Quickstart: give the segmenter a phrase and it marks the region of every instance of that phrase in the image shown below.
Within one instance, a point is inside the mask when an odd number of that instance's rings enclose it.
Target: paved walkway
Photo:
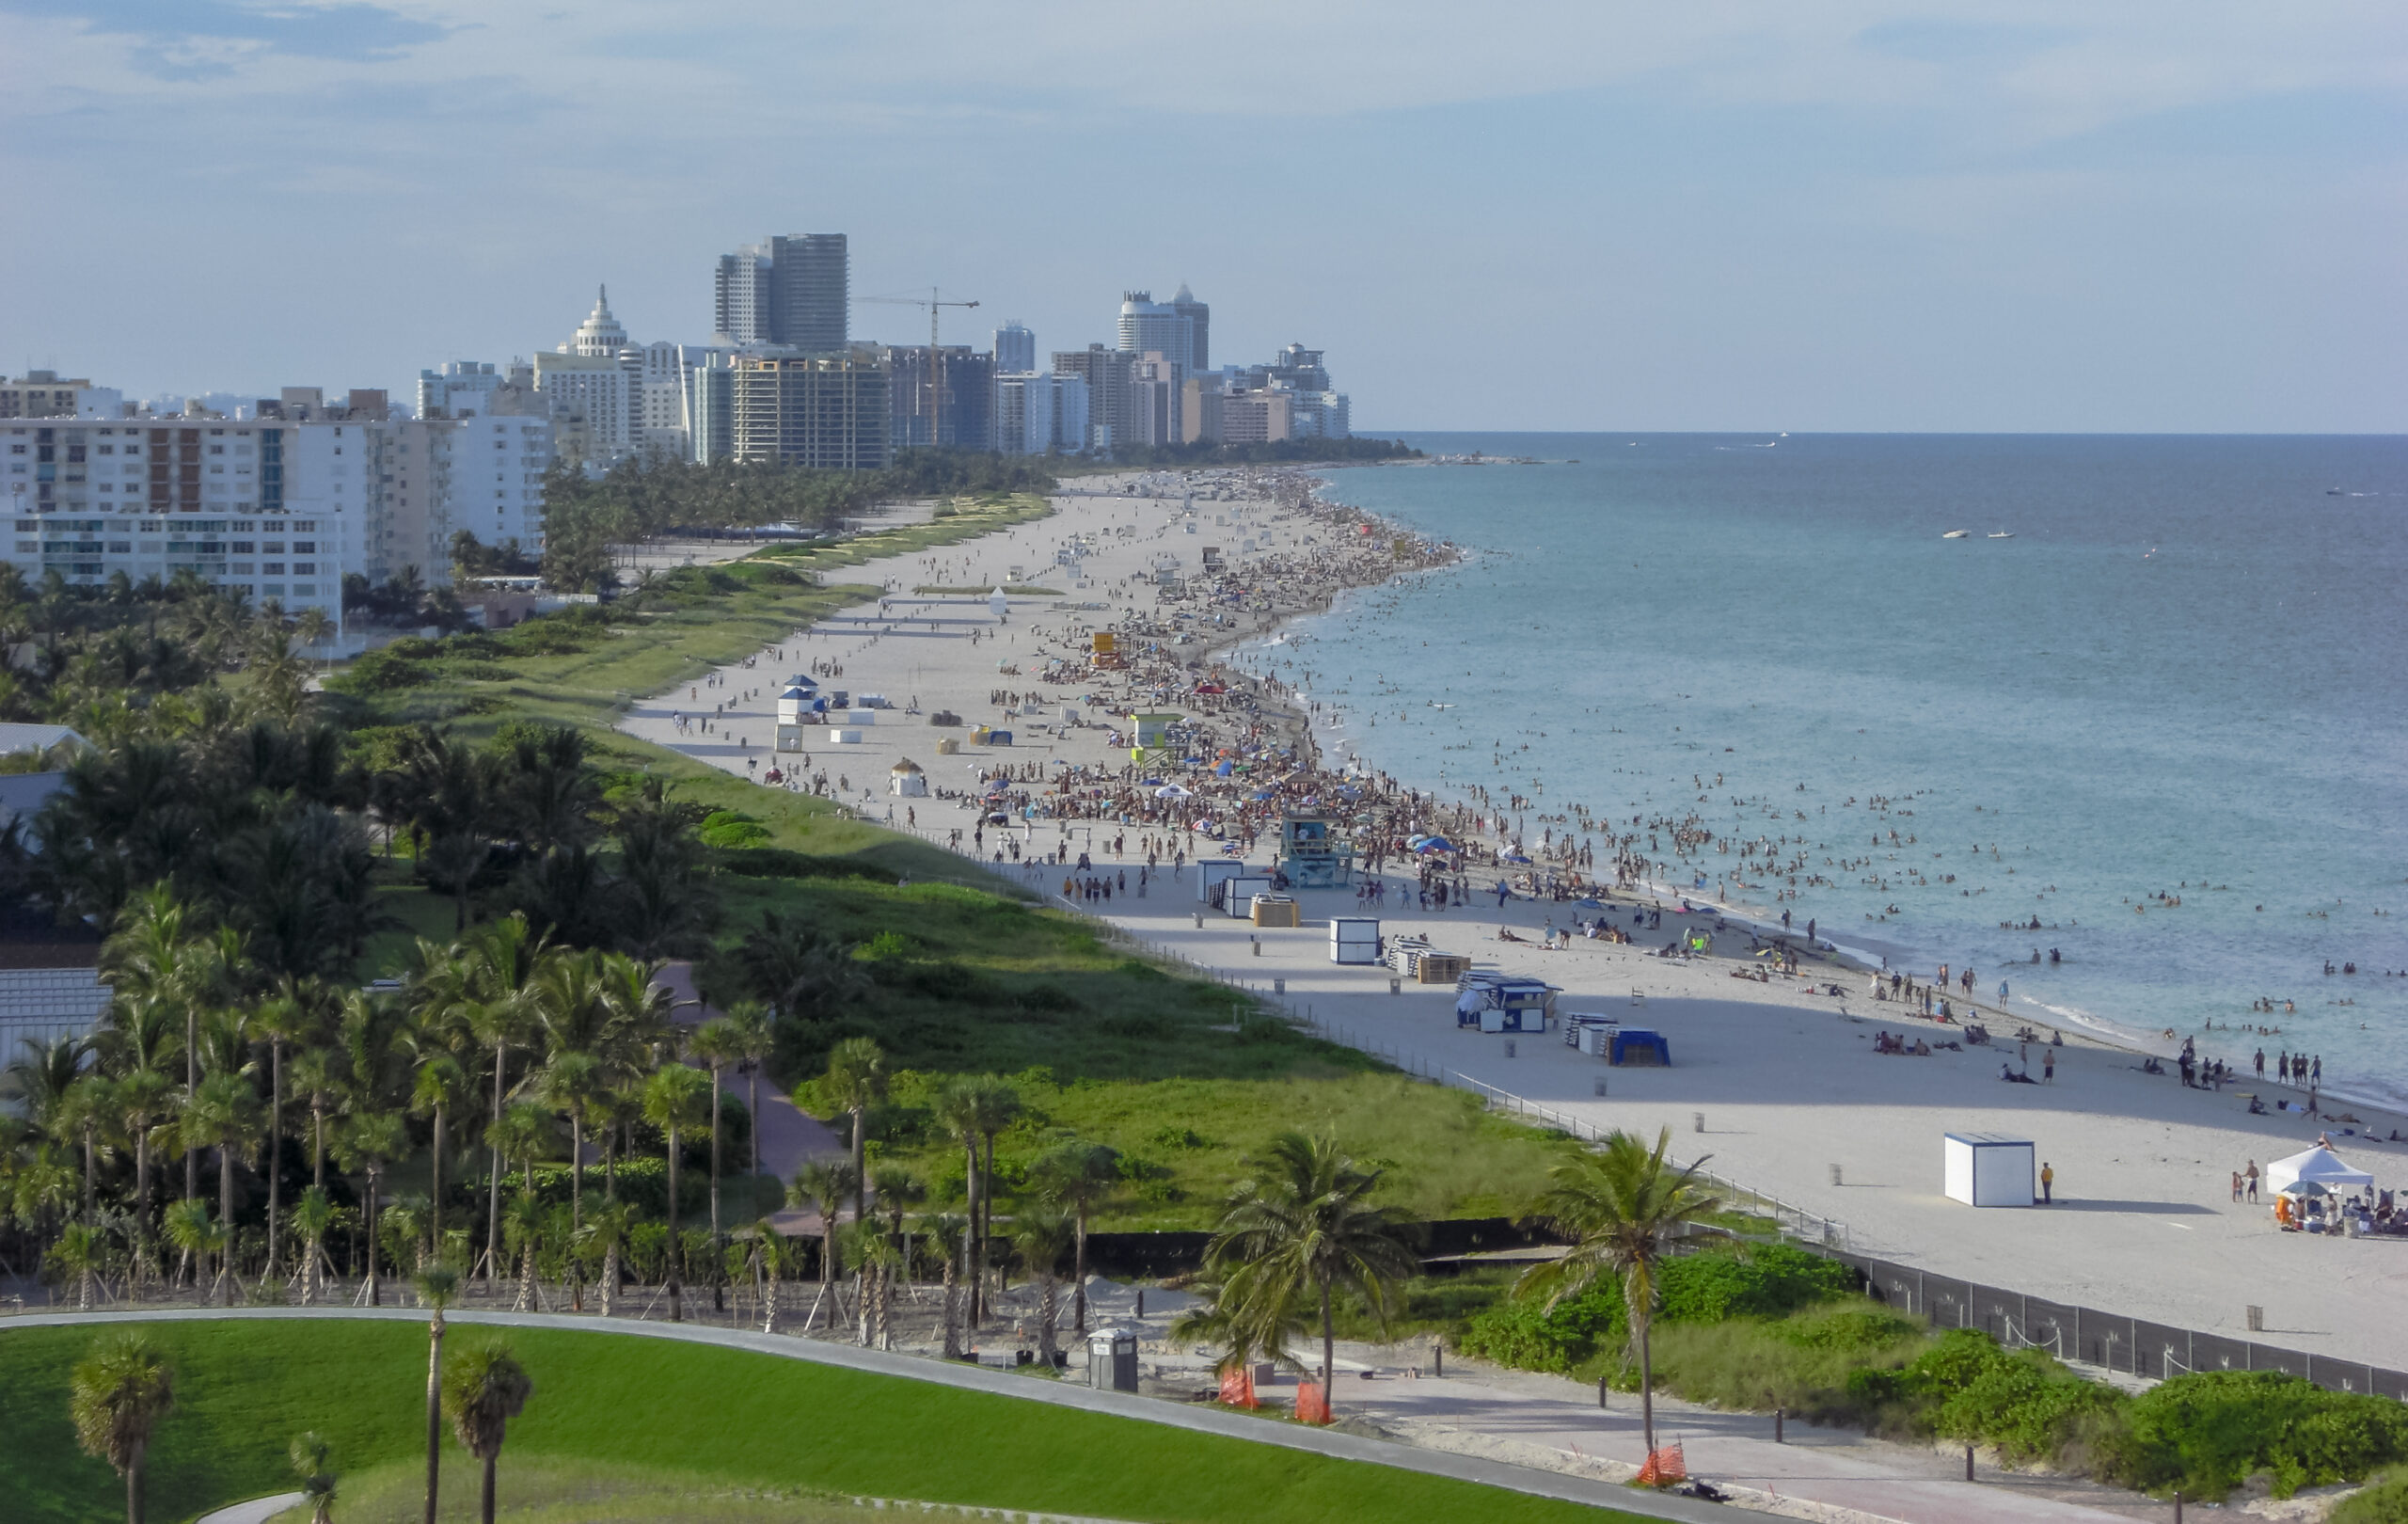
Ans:
[[[1730,1511],[1718,1505],[1633,1491],[1613,1482],[1549,1471],[1487,1457],[1447,1453],[1339,1432],[1275,1423],[1207,1406],[1194,1406],[1024,1377],[1002,1371],[790,1337],[679,1325],[624,1322],[567,1315],[454,1311],[451,1324],[566,1329],[710,1344],[1098,1413],[1619,1510],[1626,1514],[1699,1524],[1730,1519]],[[379,1319],[420,1324],[423,1315],[417,1310],[284,1308],[31,1314],[0,1322],[0,1339],[11,1327],[212,1319]]]
[[[800,1110],[788,1094],[765,1076],[760,1088],[760,1116],[753,1120],[759,1131],[762,1171],[788,1183],[805,1161],[848,1153],[846,1140],[829,1126]],[[668,991],[675,1004],[673,1017],[680,1025],[697,1026],[724,1013],[702,1001],[695,985],[690,961],[667,962],[656,976],[655,984]],[[822,1230],[817,1214],[788,1207],[771,1216],[783,1234],[815,1236]],[[751,1086],[747,1077],[731,1069],[722,1074],[722,1091],[751,1105]],[[731,1169],[750,1164],[749,1149],[744,1158],[730,1161]]]
[[[194,1524],[262,1524],[277,1514],[307,1502],[306,1494],[292,1492],[246,1501],[201,1515]]]

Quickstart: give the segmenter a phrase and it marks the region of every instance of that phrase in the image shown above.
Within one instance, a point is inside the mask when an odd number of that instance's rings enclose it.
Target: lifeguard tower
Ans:
[[[1093,631],[1090,636],[1090,661],[1095,668],[1116,670],[1124,668],[1126,664],[1118,646],[1117,634],[1111,631]]]
[[[1354,863],[1353,844],[1336,833],[1329,819],[1320,812],[1301,811],[1287,813],[1281,827],[1279,859],[1275,866],[1294,888],[1343,887],[1349,883]]]
[[[1132,760],[1141,766],[1165,758],[1169,754],[1171,729],[1182,717],[1176,713],[1131,713],[1127,719]]]
[[[776,702],[775,750],[783,752],[799,752],[804,750],[803,730],[808,719],[824,711],[825,706],[816,691],[817,684],[806,675],[791,676]]]

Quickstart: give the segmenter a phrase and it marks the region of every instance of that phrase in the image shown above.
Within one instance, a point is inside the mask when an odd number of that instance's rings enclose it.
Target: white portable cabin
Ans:
[[[1376,965],[1380,960],[1380,923],[1376,918],[1333,917],[1330,924],[1330,954],[1333,964]]]
[[[1223,909],[1232,918],[1251,918],[1253,912],[1253,900],[1256,896],[1271,896],[1274,891],[1274,881],[1266,876],[1248,877],[1242,876],[1229,878],[1223,887]]]
[[[864,735],[861,729],[845,727],[831,727],[825,735],[829,743],[838,745],[859,745],[863,743]]]
[[[1944,1194],[1950,1199],[1976,1207],[2031,1207],[2036,1203],[2036,1152],[2034,1143],[1995,1134],[1950,1134],[1944,1135]]]
[[[1610,1056],[1611,1036],[1620,1024],[1619,1019],[1591,1012],[1567,1012],[1561,1016],[1564,1041],[1585,1056],[1606,1058]]]
[[[890,770],[890,793],[895,797],[911,798],[927,798],[929,793],[927,778],[923,770],[908,757],[898,761]]]
[[[1215,892],[1217,886],[1245,872],[1244,864],[1224,860],[1208,860],[1196,862],[1196,895],[1199,903],[1215,903],[1219,897]]]

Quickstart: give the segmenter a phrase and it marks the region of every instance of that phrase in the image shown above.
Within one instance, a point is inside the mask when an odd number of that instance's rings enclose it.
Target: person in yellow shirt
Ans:
[[[2040,1172],[2039,1179],[2042,1190],[2042,1204],[2052,1204],[2053,1169],[2052,1165],[2044,1161]]]

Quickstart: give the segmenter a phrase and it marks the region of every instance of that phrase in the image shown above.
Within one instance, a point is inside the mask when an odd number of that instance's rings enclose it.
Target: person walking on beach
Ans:
[[[2054,1063],[2053,1049],[2044,1053],[2044,1083],[2053,1084]]]
[[[2265,1057],[2261,1047],[2257,1050],[2254,1056],[2255,1071],[2257,1079],[2259,1083],[2263,1082],[2265,1072]]]
[[[2235,1171],[2231,1175],[2231,1199],[2236,1203],[2242,1202],[2243,1178],[2241,1172]]]
[[[2245,1183],[2246,1199],[2248,1202],[2255,1203],[2258,1200],[2259,1170],[2253,1158],[2247,1162],[2243,1176]]]
[[[2039,1177],[2042,1192],[2042,1205],[2052,1204],[2053,1169],[2051,1164],[2044,1160]]]

